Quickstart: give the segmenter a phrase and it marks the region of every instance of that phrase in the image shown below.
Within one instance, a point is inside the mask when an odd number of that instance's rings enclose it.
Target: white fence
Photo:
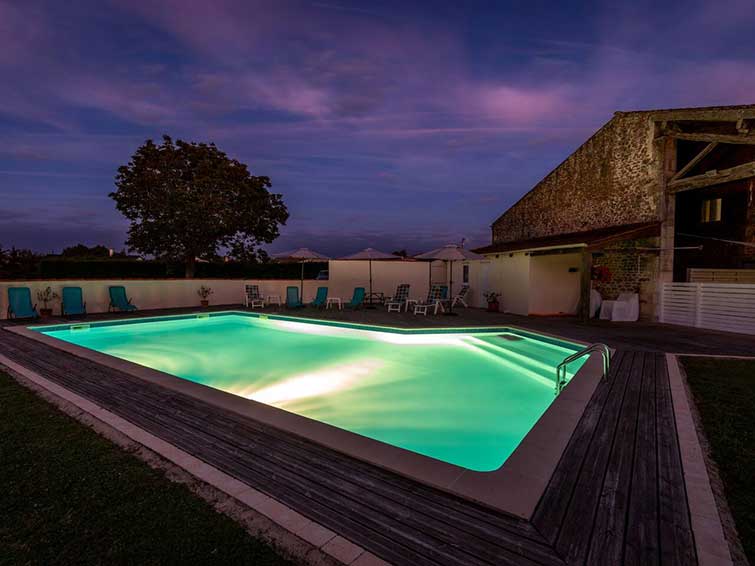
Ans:
[[[755,334],[755,284],[697,283],[664,283],[661,291],[660,322],[748,334]]]

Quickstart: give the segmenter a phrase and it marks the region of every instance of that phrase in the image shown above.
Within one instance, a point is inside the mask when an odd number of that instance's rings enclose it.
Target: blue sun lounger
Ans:
[[[62,287],[62,294],[61,311],[64,316],[85,315],[86,313],[86,304],[83,300],[83,295],[81,287]]]
[[[109,289],[110,301],[109,310],[116,309],[120,311],[125,311],[129,312],[137,310],[137,307],[131,303],[131,299],[127,297],[125,287],[121,286],[110,286]]]
[[[286,292],[286,308],[300,308],[304,306],[299,297],[299,288],[294,286],[288,286]]]
[[[328,293],[328,287],[318,287],[316,296],[314,300],[310,304],[310,306],[317,307],[322,307],[326,306]]]
[[[352,309],[356,309],[362,306],[365,296],[365,287],[355,287],[352,298],[350,302],[345,304],[344,306]]]
[[[8,318],[29,318],[36,319],[40,316],[36,308],[36,305],[32,304],[30,289],[27,287],[8,287],[8,305],[7,314]]]

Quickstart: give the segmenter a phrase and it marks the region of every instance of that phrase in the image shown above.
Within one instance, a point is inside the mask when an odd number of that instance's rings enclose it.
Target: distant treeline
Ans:
[[[98,249],[99,253],[76,256],[65,250],[63,254],[54,256],[42,256],[31,251],[13,248],[5,249],[0,248],[0,279],[44,279],[151,278],[184,278],[185,268],[184,263],[130,258],[122,252],[109,257]],[[295,263],[252,263],[215,261],[197,263],[195,277],[200,278],[296,279],[300,278],[302,265]],[[304,278],[314,279],[320,271],[327,268],[327,263],[304,263]]]

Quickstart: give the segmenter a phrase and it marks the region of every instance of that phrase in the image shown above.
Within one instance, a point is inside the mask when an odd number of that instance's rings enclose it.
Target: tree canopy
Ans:
[[[115,200],[117,209],[131,222],[127,242],[130,249],[159,258],[186,262],[186,277],[192,277],[196,258],[211,259],[217,257],[220,247],[226,248],[235,259],[253,261],[265,255],[258,244],[272,242],[279,234],[279,225],[285,224],[289,214],[280,194],[269,193],[271,183],[268,177],[251,175],[246,165],[229,157],[213,144],[187,142],[164,136],[160,146],[149,140],[139,147],[127,165],[119,167],[115,184],[117,190],[109,195]]]

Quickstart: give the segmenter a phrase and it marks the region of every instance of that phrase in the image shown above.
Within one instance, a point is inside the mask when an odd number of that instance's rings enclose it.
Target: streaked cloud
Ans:
[[[296,247],[313,240],[333,253],[377,244],[421,249],[464,237],[478,244],[488,240],[488,224],[617,111],[657,107],[750,103],[755,99],[755,43],[747,32],[755,22],[750,0],[691,2],[683,6],[599,2],[589,8],[504,4],[394,2],[378,3],[220,0],[212,3],[177,0],[62,4],[45,0],[23,3],[0,0],[0,175],[4,192],[40,195],[51,212],[73,193],[87,196],[79,210],[92,212],[110,231],[71,218],[63,225],[50,212],[41,212],[34,229],[18,228],[19,241],[72,243],[99,235],[120,248],[123,223],[106,197],[116,169],[144,139],[163,135],[215,142],[224,150],[249,164],[254,173],[269,175],[291,208],[292,216],[276,248]]]

